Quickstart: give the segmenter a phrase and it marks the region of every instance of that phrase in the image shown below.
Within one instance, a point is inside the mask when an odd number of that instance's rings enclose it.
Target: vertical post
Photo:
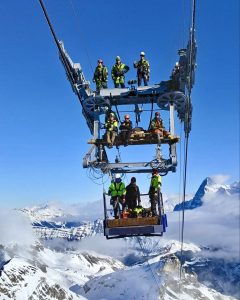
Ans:
[[[93,136],[94,140],[97,140],[99,137],[100,132],[99,125],[99,120],[94,120]],[[95,146],[95,156],[96,160],[98,156],[98,152],[99,150],[97,146]]]
[[[173,137],[175,134],[175,130],[174,115],[174,105],[171,101],[170,103],[170,133]]]
[[[174,114],[174,103],[172,102],[170,102],[170,133],[173,137],[175,135],[175,131]],[[174,168],[177,164],[176,149],[176,143],[170,145],[170,155],[172,163],[172,165]]]
[[[106,194],[104,190],[103,194],[103,198],[104,210],[104,222],[103,220],[104,228],[104,236],[106,236],[108,238],[106,235],[107,218],[107,214],[106,199]]]

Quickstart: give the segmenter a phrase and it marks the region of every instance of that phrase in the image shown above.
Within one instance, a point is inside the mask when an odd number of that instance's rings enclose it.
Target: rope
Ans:
[[[180,171],[179,186],[179,204],[178,202],[179,206],[181,202],[181,194],[182,178],[182,133],[183,127],[181,122],[180,137],[180,142],[181,140],[180,145]],[[180,222],[181,224],[180,215],[180,209],[179,212],[179,243],[180,241],[180,229],[181,231]]]
[[[39,0],[41,6],[43,11],[49,27],[52,34],[55,42],[59,51],[60,54],[63,61],[63,63],[67,70],[68,75],[72,83],[74,84],[74,79],[71,73],[71,71],[67,62],[60,46],[52,25],[49,18],[47,11],[44,5],[43,0]]]
[[[152,117],[153,111],[153,99],[151,102],[151,110],[150,119],[149,123],[148,130],[150,130]]]
[[[86,40],[83,34],[80,29],[80,24],[79,20],[80,18],[78,13],[75,8],[73,4],[73,1],[71,0],[69,0],[71,7],[73,11],[73,13],[75,17],[76,24],[78,25],[77,28],[77,29],[82,40],[85,40],[85,43],[83,43],[85,52],[87,56],[88,62],[92,71],[93,74],[94,72],[94,71],[91,61],[88,49],[86,45]]]
[[[115,105],[116,110],[119,121],[120,123],[121,121],[120,114],[119,113],[117,105]]]
[[[185,208],[186,192],[186,188],[187,170],[188,150],[188,135],[185,139],[184,159],[184,165],[183,182],[183,201],[182,218],[181,235],[181,249],[180,253],[181,259],[180,278],[181,280],[182,276],[182,272],[183,256],[183,250],[184,232],[185,212]]]
[[[181,248],[180,255],[181,259],[180,264],[181,262],[180,271],[180,281],[182,277],[183,255],[183,250],[184,234],[185,212],[186,191],[187,173],[188,151],[189,134],[190,130],[190,112],[191,90],[191,76],[190,74],[190,79],[188,93],[187,105],[186,114],[186,126],[185,130],[184,149],[184,160],[183,181],[183,198],[182,205],[183,203],[182,214],[182,219],[181,234],[180,238],[181,244]],[[194,37],[195,25],[196,2],[196,1],[197,0],[193,0],[192,3],[192,24],[190,40],[191,45],[190,46],[190,72],[192,72],[192,54]]]
[[[60,54],[62,61],[62,62],[65,67],[67,74],[68,77],[72,84],[75,85],[75,81],[72,75],[72,73],[68,63],[60,45],[54,30],[49,17],[46,9],[44,5],[43,0],[39,0],[39,2],[40,4],[46,19],[51,32],[55,42]],[[86,119],[91,132],[93,131],[93,125],[83,105],[81,96],[78,91],[77,94],[77,96],[82,107],[82,109],[84,116]]]

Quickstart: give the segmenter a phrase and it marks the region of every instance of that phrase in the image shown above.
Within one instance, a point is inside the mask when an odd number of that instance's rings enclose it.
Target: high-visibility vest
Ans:
[[[112,120],[108,120],[105,125],[105,127],[107,130],[108,131],[116,131],[117,133],[118,129],[118,122],[116,120],[110,121]]]
[[[114,182],[109,186],[109,193],[112,197],[117,196],[122,196],[126,194],[126,190],[125,185],[123,182],[118,183]]]
[[[161,177],[158,173],[158,175],[153,175],[151,179],[150,188],[150,192],[158,192],[156,191],[160,188],[161,184]]]

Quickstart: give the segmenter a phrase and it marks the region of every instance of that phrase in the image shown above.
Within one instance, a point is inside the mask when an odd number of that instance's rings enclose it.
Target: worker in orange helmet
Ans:
[[[128,146],[128,145],[132,130],[132,120],[131,122],[129,114],[127,114],[124,116],[124,120],[125,121],[121,122],[120,128],[121,132],[120,133],[124,143],[124,146]]]

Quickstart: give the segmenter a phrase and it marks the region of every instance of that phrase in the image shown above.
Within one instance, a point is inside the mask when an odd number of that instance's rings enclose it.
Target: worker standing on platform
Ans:
[[[156,216],[157,214],[156,208],[157,202],[158,199],[161,186],[161,177],[156,169],[154,169],[152,173],[152,176],[149,191],[149,195],[151,206],[151,208],[152,216]]]
[[[124,121],[121,123],[120,128],[121,132],[120,133],[124,143],[124,146],[128,146],[129,139],[131,135],[132,131],[132,120],[131,122],[129,114],[126,114],[124,117]]]
[[[131,182],[126,188],[126,204],[128,208],[133,210],[138,206],[136,205],[140,206],[141,204],[140,191],[138,186],[136,183],[136,178],[134,177],[131,178]]]
[[[125,184],[122,182],[120,174],[116,174],[115,176],[115,180],[113,181],[109,187],[108,191],[108,195],[111,196],[111,200],[110,202],[113,206],[114,211],[114,215],[115,219],[118,219],[119,217],[120,211],[120,203],[122,206],[122,211],[124,211],[126,205],[125,194],[126,196],[126,191]]]
[[[120,88],[125,88],[125,73],[129,71],[129,67],[121,62],[121,60],[119,56],[116,57],[116,62],[114,66],[112,68],[112,73],[111,71],[113,81],[114,83],[114,87],[117,88],[122,87]]]
[[[107,68],[103,65],[103,61],[102,59],[98,59],[98,65],[95,70],[93,80],[96,84],[96,92],[98,92],[98,94],[101,89],[105,89],[109,86],[107,86],[108,76],[108,72]]]
[[[137,72],[138,86],[141,86],[142,79],[144,83],[144,86],[148,86],[148,82],[150,77],[150,66],[149,62],[145,59],[145,54],[146,53],[142,52],[140,54],[140,60],[133,63],[135,69],[136,68],[137,68]]]

